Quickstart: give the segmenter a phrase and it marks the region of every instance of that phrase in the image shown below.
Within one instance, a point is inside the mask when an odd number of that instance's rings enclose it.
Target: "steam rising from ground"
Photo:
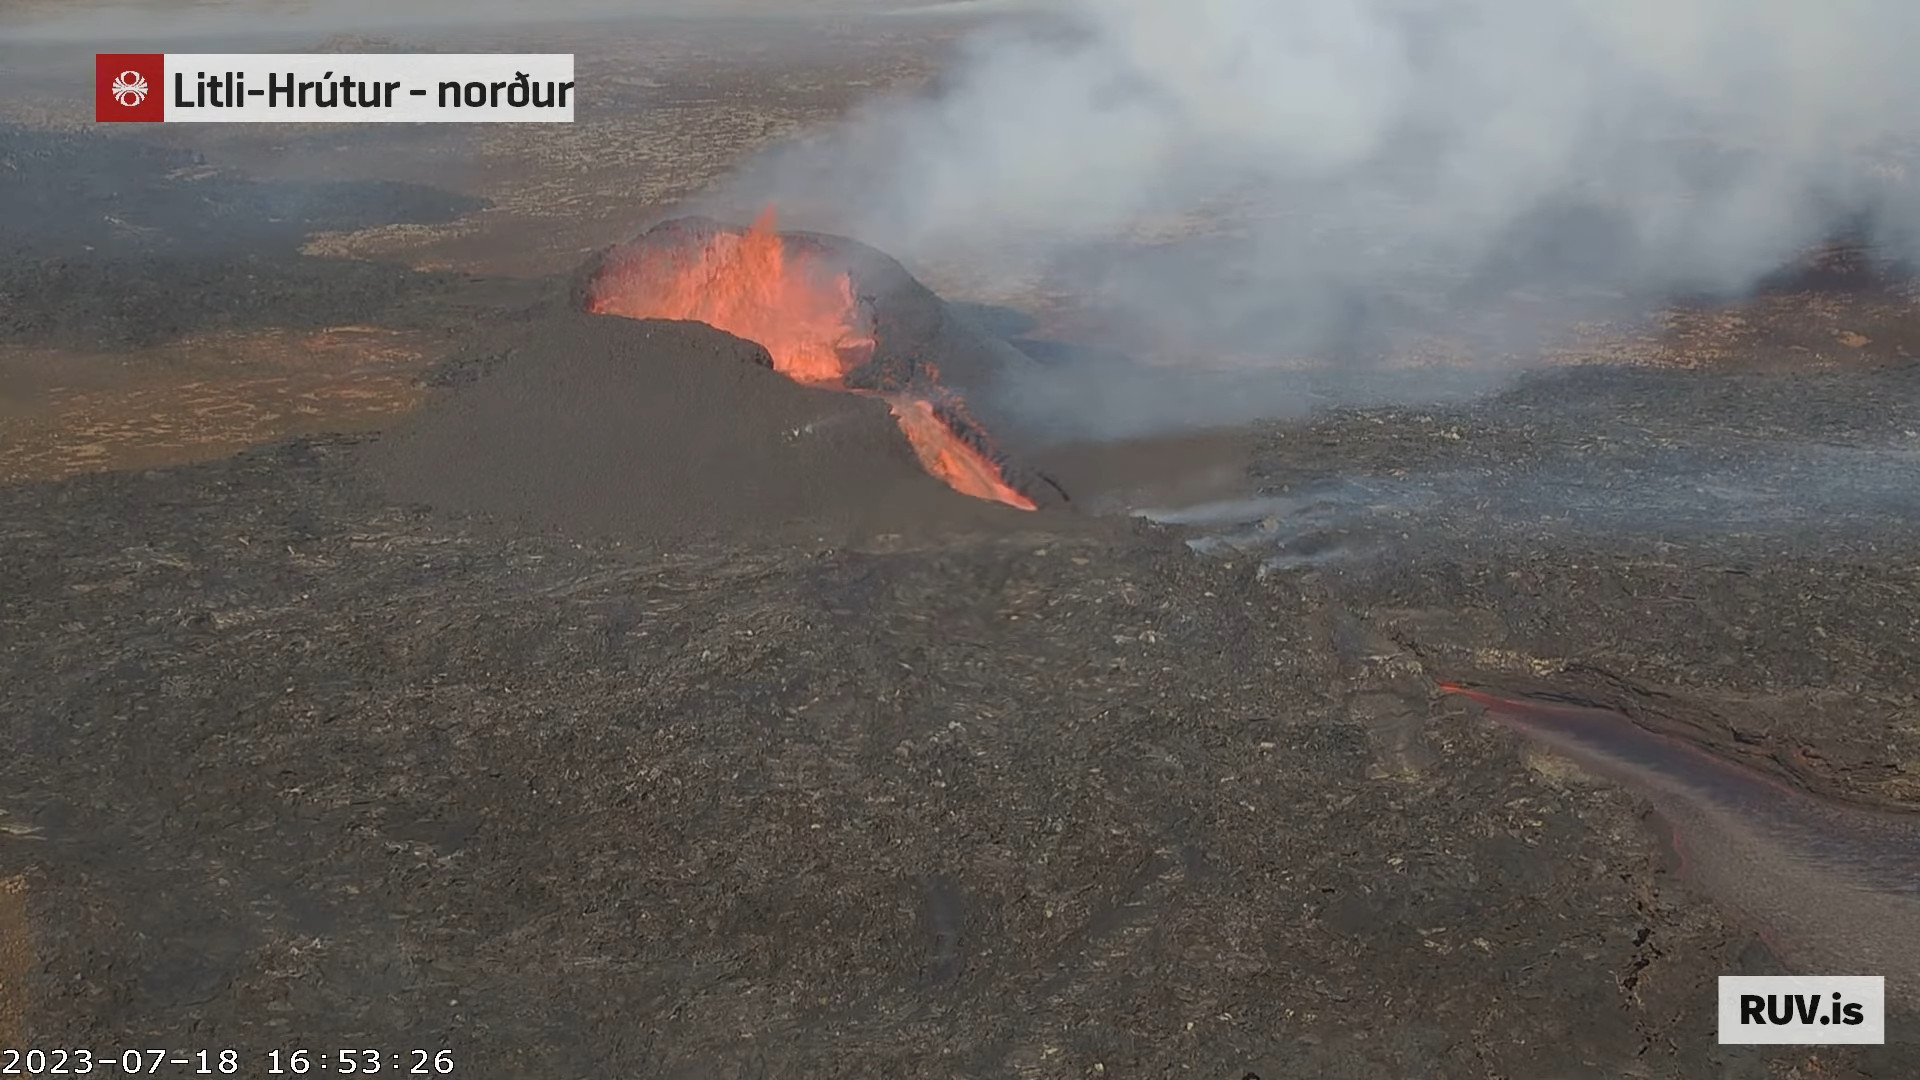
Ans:
[[[1281,494],[1170,509],[1136,511],[1152,521],[1191,528],[1190,548],[1204,554],[1258,558],[1267,569],[1283,570],[1363,560],[1393,549],[1397,539],[1417,532],[1425,543],[1443,537],[1469,545],[1503,534],[1564,542],[1603,537],[1686,543],[1704,540],[1772,541],[1813,536],[1831,538],[1909,530],[1920,520],[1920,497],[1911,480],[1920,458],[1911,438],[1867,448],[1785,444],[1738,463],[1715,461],[1696,452],[1645,453],[1630,469],[1617,460],[1541,463],[1524,470],[1493,471],[1465,469],[1325,480]]]
[[[1328,362],[1377,400],[1383,383],[1364,367],[1417,332],[1467,330],[1473,354],[1524,353],[1572,320],[1685,292],[1733,296],[1838,230],[1860,230],[1888,257],[1920,258],[1920,71],[1909,55],[1920,34],[1920,5],[1907,0],[1056,0],[1009,5],[872,0],[559,0],[534,12],[506,0],[408,5],[209,0],[189,5],[48,3],[10,13],[7,39],[103,42],[102,33],[163,42],[212,33],[472,27],[617,16],[812,16],[890,10],[1028,10],[970,35],[945,78],[922,94],[873,101],[836,129],[769,157],[699,210],[737,218],[777,202],[789,224],[854,234],[933,277],[984,283],[971,299],[1012,300],[1036,285],[1087,300],[1120,322],[1128,348],[1185,366],[1117,372],[1114,362],[1068,363],[1012,389],[1010,404],[1063,438],[1131,435],[1288,413],[1344,395],[1321,371],[1314,397],[1261,363],[1285,356]],[[1386,396],[1429,397],[1433,385],[1396,381]],[[1225,358],[1238,365],[1224,374],[1197,366]]]
[[[1565,303],[1551,316],[1510,317],[1504,331],[1524,339],[1609,298],[1655,299],[1678,292],[1734,295],[1841,228],[1865,229],[1888,256],[1920,256],[1920,158],[1912,157],[1920,78],[1909,52],[1920,36],[1920,5],[1902,0],[1124,0],[1069,0],[1058,19],[1003,25],[972,37],[952,73],[928,94],[872,104],[843,129],[771,160],[731,196],[776,199],[820,226],[848,231],[917,265],[970,264],[1009,274],[1016,265],[1138,316],[1140,333],[1205,349],[1359,357],[1386,327],[1498,304],[1517,288],[1549,288]],[[1131,407],[1113,435],[1152,423]],[[1239,391],[1221,395],[1223,409],[1250,407]],[[1187,233],[1181,244],[1137,244]]]

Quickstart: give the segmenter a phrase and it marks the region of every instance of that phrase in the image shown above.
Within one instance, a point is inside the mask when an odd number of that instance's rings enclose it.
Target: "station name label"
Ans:
[[[96,118],[97,122],[276,123],[560,123],[573,122],[575,102],[573,54],[327,54],[96,54]]]
[[[1885,978],[1880,976],[1720,976],[1718,1006],[1720,1044],[1883,1044],[1885,1040]]]

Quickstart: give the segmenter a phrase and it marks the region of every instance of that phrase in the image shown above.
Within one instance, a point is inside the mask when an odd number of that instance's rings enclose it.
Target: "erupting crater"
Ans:
[[[1019,355],[962,326],[933,295],[890,258],[845,238],[778,230],[772,209],[745,230],[697,216],[670,220],[600,254],[587,269],[577,299],[587,312],[628,318],[696,321],[764,347],[775,370],[803,384],[883,398],[924,469],[962,494],[1026,510],[1037,510],[1036,486],[1013,468],[966,406],[962,386],[979,384]]]

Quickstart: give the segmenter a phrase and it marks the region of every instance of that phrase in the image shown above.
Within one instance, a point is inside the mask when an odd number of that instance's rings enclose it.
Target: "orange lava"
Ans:
[[[802,384],[846,390],[845,376],[872,360],[876,343],[869,321],[861,312],[850,275],[791,251],[777,231],[771,207],[743,234],[720,233],[698,248],[647,251],[643,258],[621,266],[595,285],[589,311],[625,317],[699,321],[766,348],[776,370]],[[931,401],[909,394],[890,394],[885,397],[923,468],[961,493],[1031,511],[1038,506],[1008,483],[997,464],[961,438],[940,418]]]
[[[651,250],[645,260],[623,267],[612,290],[597,291],[589,310],[626,317],[700,321],[766,348],[777,370],[804,385],[839,386],[845,374],[869,360],[875,344],[870,332],[861,329],[851,278],[789,258],[770,209],[743,235],[720,233],[699,249]]]
[[[1443,693],[1464,697],[1484,706],[1493,707],[1517,704],[1503,698],[1459,684],[1438,681],[1436,688]]]
[[[1037,510],[1037,505],[1005,482],[999,469],[988,459],[956,436],[936,413],[932,401],[907,395],[896,395],[888,398],[892,412],[924,469],[960,493],[977,498],[998,501],[1023,510]]]

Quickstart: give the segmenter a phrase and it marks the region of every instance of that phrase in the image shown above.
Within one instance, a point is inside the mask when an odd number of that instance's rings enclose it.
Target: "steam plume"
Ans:
[[[1909,55],[1920,34],[1920,6],[1905,0],[1130,0],[1069,0],[1054,19],[1002,25],[974,37],[941,85],[922,95],[873,103],[837,132],[773,158],[728,195],[776,199],[819,225],[851,232],[914,263],[1042,268],[1056,281],[1137,315],[1142,333],[1216,349],[1355,356],[1395,321],[1486,307],[1517,286],[1551,285],[1577,312],[1591,295],[1736,294],[1842,227],[1864,230],[1887,257],[1920,257],[1920,164],[1910,142],[1920,110],[1920,71]],[[1118,252],[1112,240],[1180,215],[1235,226],[1203,240]],[[1153,410],[1114,401],[1120,428],[1153,426]],[[1236,390],[1215,411],[1268,407]],[[1180,423],[1197,419],[1186,394]]]

